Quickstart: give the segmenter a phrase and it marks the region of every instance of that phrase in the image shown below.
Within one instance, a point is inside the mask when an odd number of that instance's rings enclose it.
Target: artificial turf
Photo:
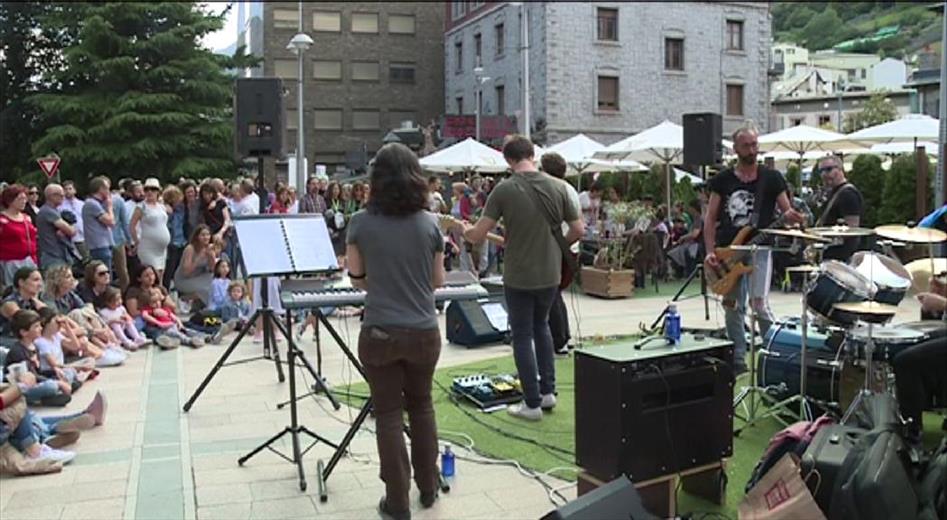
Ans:
[[[512,418],[503,410],[492,413],[483,413],[468,403],[452,398],[448,389],[455,377],[484,373],[489,375],[515,373],[515,367],[512,356],[508,356],[436,370],[433,396],[440,437],[462,444],[469,443],[457,433],[462,433],[472,439],[477,450],[494,458],[515,460],[524,466],[541,473],[556,469],[553,475],[566,480],[575,480],[574,359],[572,355],[556,359],[558,403],[554,411],[546,414],[541,422],[533,423]],[[728,481],[725,502],[719,505],[688,494],[682,490],[678,490],[678,515],[693,512],[714,512],[735,519],[738,505],[744,495],[745,484],[771,438],[782,426],[770,418],[745,429],[733,440],[733,455],[726,463]],[[935,414],[925,414],[925,445],[935,445],[943,434],[940,430],[942,417]],[[352,385],[353,393],[367,393],[367,384]],[[462,485],[462,475],[458,474],[457,484]],[[739,419],[735,419],[734,428],[741,426]],[[738,380],[737,391],[745,377]]]

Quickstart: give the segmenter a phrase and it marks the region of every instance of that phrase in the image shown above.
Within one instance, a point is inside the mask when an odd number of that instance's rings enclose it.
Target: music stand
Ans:
[[[271,347],[275,356],[280,383],[284,380],[275,339],[276,331],[287,339],[287,363],[289,367],[291,424],[237,461],[241,466],[249,459],[264,449],[269,449],[286,460],[297,465],[300,489],[305,491],[307,486],[301,457],[320,441],[338,450],[337,444],[311,431],[298,423],[296,400],[295,368],[300,367],[307,369],[314,378],[316,384],[329,399],[337,411],[341,406],[325,385],[324,379],[312,366],[295,344],[292,333],[291,313],[287,312],[285,328],[269,304],[266,277],[326,273],[339,270],[325,222],[322,215],[301,215],[255,215],[235,217],[233,221],[237,239],[243,249],[242,265],[247,275],[261,281],[262,307],[256,311],[250,321],[262,317],[264,336],[264,353]],[[227,366],[226,361],[250,328],[244,327],[183,407],[188,411],[220,368]],[[292,435],[292,458],[286,456],[270,446],[287,434]],[[308,435],[315,440],[304,450],[300,448],[299,437],[300,432]],[[258,357],[229,363],[236,364],[258,359]]]

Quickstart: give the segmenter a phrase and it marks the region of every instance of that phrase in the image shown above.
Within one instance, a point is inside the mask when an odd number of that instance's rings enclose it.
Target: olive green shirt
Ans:
[[[536,207],[535,197],[526,190],[537,188],[541,202],[556,219],[555,232],[561,232],[560,223],[577,221],[579,217],[577,208],[571,203],[568,189],[563,182],[545,173],[535,172],[515,173],[496,186],[489,195],[483,215],[504,224],[506,230],[503,274],[504,284],[512,288],[528,290],[557,286],[560,282],[562,258],[562,253],[551,232],[552,227],[544,211]]]

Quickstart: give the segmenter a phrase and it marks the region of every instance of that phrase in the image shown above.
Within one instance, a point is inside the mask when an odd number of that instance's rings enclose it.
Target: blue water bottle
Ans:
[[[669,345],[680,345],[681,331],[681,317],[677,310],[676,305],[672,303],[668,305],[664,326],[665,330],[665,337]]]
[[[442,476],[446,479],[454,476],[455,472],[455,456],[449,445],[445,445],[444,451],[441,456],[441,470]]]

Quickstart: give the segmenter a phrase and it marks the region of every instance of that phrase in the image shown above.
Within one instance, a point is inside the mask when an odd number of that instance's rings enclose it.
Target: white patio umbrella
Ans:
[[[845,150],[861,150],[869,148],[864,143],[843,134],[805,125],[798,125],[767,134],[758,137],[759,150],[763,152],[789,151],[800,155],[800,160],[808,152],[814,151],[829,152],[837,152]]]
[[[465,140],[421,158],[419,162],[424,169],[434,172],[446,172],[457,171],[485,173],[499,173],[507,170],[508,166],[501,152],[487,146],[471,138]]]
[[[683,150],[683,128],[679,125],[666,120],[659,124],[611,145],[593,154],[594,158],[617,160],[633,160],[645,163],[661,163],[665,166],[666,182],[667,207],[671,208],[671,177],[672,173],[670,164],[680,156]]]
[[[900,142],[915,143],[919,140],[932,140],[936,142],[939,137],[939,120],[923,114],[908,114],[896,120],[866,128],[847,135],[848,139],[853,140],[886,143]]]
[[[879,143],[871,146],[871,153],[878,154],[892,154],[896,155],[900,154],[913,153],[917,147],[924,147],[927,155],[939,155],[938,147],[936,142],[924,141],[919,141],[915,143],[909,142],[899,142]]]
[[[690,183],[694,186],[700,185],[704,183],[703,179],[698,176],[681,169],[677,168],[673,168],[675,177],[675,180],[679,182],[685,178],[689,179]]]
[[[547,148],[545,153],[554,152],[562,156],[568,165],[567,176],[572,176],[584,173],[591,173],[611,171],[634,172],[648,170],[645,166],[635,161],[611,161],[591,157],[595,152],[605,149],[604,145],[582,134],[577,135]]]

